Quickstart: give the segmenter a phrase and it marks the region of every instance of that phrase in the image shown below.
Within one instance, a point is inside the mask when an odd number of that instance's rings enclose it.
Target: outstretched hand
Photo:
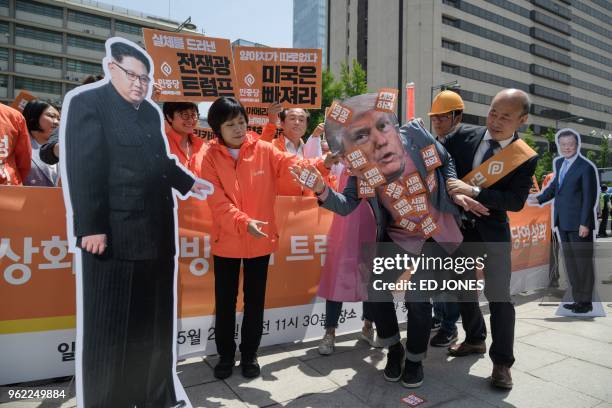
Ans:
[[[268,237],[268,235],[261,230],[260,225],[266,225],[269,223],[267,222],[252,219],[248,224],[247,228],[247,232],[256,238]]]
[[[201,199],[199,200],[204,200],[210,195],[214,193],[214,186],[206,180],[197,178],[196,179],[190,191],[194,197]]]
[[[322,176],[315,166],[311,165],[302,166],[298,164],[290,167],[290,171],[296,181],[302,186],[313,191],[317,194],[321,194],[325,189],[325,184]],[[307,177],[304,177],[303,171],[307,171],[309,173]]]
[[[474,199],[463,194],[455,194],[452,198],[456,204],[462,207],[466,212],[470,212],[474,214],[479,217],[489,215],[489,209],[479,202]]]

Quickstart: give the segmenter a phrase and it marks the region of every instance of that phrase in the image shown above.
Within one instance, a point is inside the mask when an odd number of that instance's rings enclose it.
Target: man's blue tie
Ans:
[[[496,150],[501,148],[501,145],[496,141],[492,139],[489,139],[488,142],[489,143],[489,147],[486,151],[481,162],[482,163],[483,163],[490,158],[494,156]]]
[[[560,172],[559,177],[559,186],[561,186],[563,182],[565,176],[567,172],[569,165],[569,161],[566,159],[564,159]]]

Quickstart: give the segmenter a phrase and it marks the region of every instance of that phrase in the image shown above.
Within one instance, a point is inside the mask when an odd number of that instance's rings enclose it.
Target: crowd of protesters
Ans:
[[[436,96],[431,107],[432,135],[414,121],[402,127],[388,115],[368,116],[372,97],[359,97],[345,101],[368,129],[362,141],[349,135],[350,130],[334,128],[334,123],[318,124],[310,136],[306,137],[310,116],[308,110],[273,104],[268,108],[269,121],[261,135],[247,130],[248,118],[245,108],[234,98],[219,98],[209,109],[208,122],[216,138],[205,140],[195,135],[200,117],[198,105],[191,102],[165,102],[162,107],[165,134],[170,152],[189,172],[214,184],[215,192],[208,200],[213,220],[211,237],[215,276],[216,345],[220,359],[213,373],[218,378],[229,378],[235,365],[236,346],[234,336],[237,297],[241,265],[244,273],[244,315],[240,345],[242,374],[249,379],[260,375],[257,353],[262,333],[267,272],[270,256],[279,246],[274,217],[275,196],[316,197],[322,206],[336,212],[328,236],[328,256],[322,271],[318,295],[326,300],[325,334],[317,350],[325,356],[334,352],[335,334],[343,302],[364,301],[362,338],[373,347],[389,347],[384,375],[388,381],[401,381],[407,387],[418,387],[423,381],[423,362],[428,346],[449,347],[449,354],[457,357],[485,352],[486,331],[482,314],[475,299],[456,304],[435,296],[407,303],[409,328],[407,344],[402,347],[395,310],[390,302],[368,302],[367,290],[359,287],[357,257],[348,256],[373,237],[397,244],[401,251],[414,253],[412,244],[498,241],[509,243],[509,228],[505,211],[519,211],[525,203],[536,160],[527,161],[508,181],[490,189],[472,187],[459,181],[467,173],[516,140],[518,129],[526,123],[530,101],[522,91],[504,90],[493,99],[485,127],[478,128],[462,125],[463,102],[458,94],[446,90]],[[379,166],[387,178],[403,177],[425,167],[418,157],[410,155],[405,140],[421,149],[433,144],[442,162],[438,170],[423,174],[423,179],[433,177],[435,186],[427,197],[430,212],[439,226],[438,235],[427,237],[402,231],[388,220],[391,203],[379,194],[377,202],[360,200],[355,196],[356,180],[339,157],[353,146],[381,153]],[[31,100],[21,112],[0,103],[0,185],[51,187],[62,186],[57,165],[60,154],[57,133],[60,121],[60,108],[39,100]],[[492,385],[506,389],[512,388],[510,369],[513,363],[514,309],[509,298],[509,250],[503,249],[497,261],[504,264],[503,274],[487,278],[507,296],[490,304],[493,343],[489,351],[494,364]],[[320,183],[313,188],[298,182],[295,171],[306,166],[320,176]],[[598,236],[605,236],[610,202],[606,185],[601,185],[603,223]],[[460,316],[467,335],[463,343],[458,344],[457,322]],[[277,126],[283,130],[276,138]],[[400,157],[408,163],[398,165]]]

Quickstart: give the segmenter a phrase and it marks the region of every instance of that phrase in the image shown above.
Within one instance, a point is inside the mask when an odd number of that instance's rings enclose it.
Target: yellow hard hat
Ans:
[[[448,90],[445,90],[436,95],[432,103],[431,111],[428,115],[430,116],[435,115],[448,113],[457,110],[464,110],[464,104],[462,99],[460,95],[452,91]]]

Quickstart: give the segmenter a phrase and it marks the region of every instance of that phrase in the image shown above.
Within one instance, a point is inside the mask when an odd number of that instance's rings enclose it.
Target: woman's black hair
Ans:
[[[195,110],[199,118],[199,110],[197,104],[190,102],[165,102],[163,105],[163,113],[166,120],[170,119],[171,121],[174,116],[174,113],[189,110]]]
[[[207,120],[211,128],[217,137],[221,137],[221,125],[227,121],[229,121],[240,115],[242,115],[248,124],[248,116],[244,107],[239,101],[232,97],[220,97],[209,108]]]
[[[24,108],[23,113],[24,119],[25,117],[27,127],[29,132],[38,131],[42,130],[40,127],[40,123],[39,121],[41,116],[46,109],[54,106],[48,103],[35,99],[28,102]]]

